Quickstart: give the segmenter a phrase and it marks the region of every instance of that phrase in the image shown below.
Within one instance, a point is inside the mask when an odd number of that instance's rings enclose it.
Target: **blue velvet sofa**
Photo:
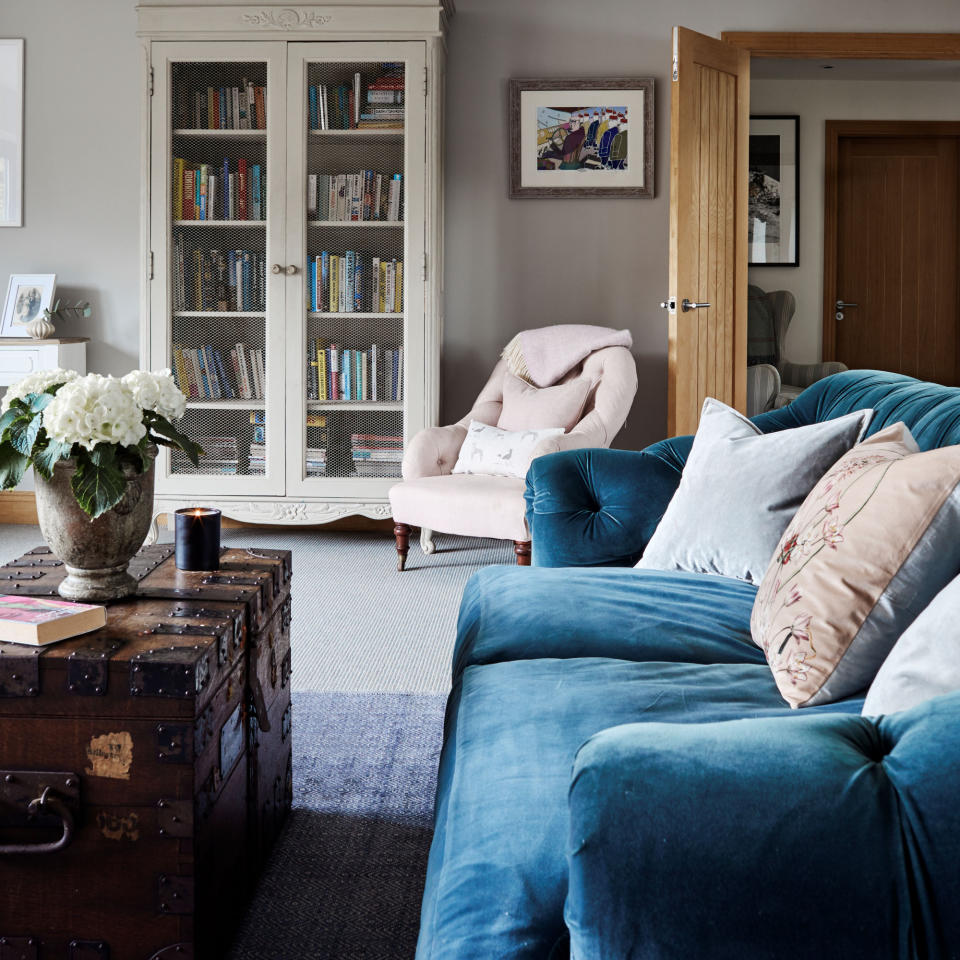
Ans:
[[[755,587],[719,577],[632,569],[675,489],[692,440],[677,437],[639,452],[591,449],[549,455],[532,463],[526,493],[535,567],[490,567],[475,574],[465,591],[459,620],[417,957],[421,960],[724,958],[960,958],[960,695],[948,695],[901,714],[875,719],[860,717],[862,698],[791,712],[748,631]],[[813,385],[795,403],[755,419],[765,433],[826,419],[868,406],[877,410],[870,432],[903,419],[924,449],[960,442],[960,392],[883,372],[841,373]]]

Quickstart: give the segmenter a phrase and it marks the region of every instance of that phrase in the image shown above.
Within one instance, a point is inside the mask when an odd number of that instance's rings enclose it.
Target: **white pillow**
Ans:
[[[544,438],[559,436],[565,433],[564,428],[550,428],[537,430],[509,431],[476,421],[471,421],[456,464],[452,470],[454,474],[477,474],[524,479],[531,461],[534,448]]]
[[[836,461],[860,441],[872,418],[873,410],[862,410],[826,421],[764,434],[746,416],[710,397],[703,404],[700,423],[678,487],[636,567],[640,568],[691,571],[731,577],[758,584],[762,581],[781,536],[811,490]]]

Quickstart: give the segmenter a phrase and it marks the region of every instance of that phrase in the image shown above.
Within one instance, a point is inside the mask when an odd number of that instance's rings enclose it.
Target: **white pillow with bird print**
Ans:
[[[538,443],[544,439],[565,434],[564,428],[551,428],[535,430],[510,431],[472,420],[452,474],[476,474],[524,479]]]

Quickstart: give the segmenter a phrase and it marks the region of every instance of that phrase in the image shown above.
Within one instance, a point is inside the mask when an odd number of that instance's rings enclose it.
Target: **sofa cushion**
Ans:
[[[921,453],[903,423],[876,434],[841,458],[813,490],[783,536],[758,593],[752,617],[752,636],[765,652],[784,698],[794,706],[816,705],[866,689],[897,639],[940,589],[956,575],[960,565],[960,445]]]
[[[454,658],[454,680],[469,665],[539,657],[562,658],[593,656],[638,661],[680,661],[694,663],[764,663],[763,653],[752,643],[748,621],[757,590],[751,585],[731,579],[679,571],[642,571],[624,568],[526,568],[491,566],[474,573],[463,593]]]
[[[503,408],[496,426],[506,431],[524,431],[558,427],[569,432],[579,421],[589,394],[595,383],[586,376],[581,376],[553,386],[539,388],[508,372],[503,378]]]
[[[426,527],[437,531],[462,535],[526,541],[529,537],[524,516],[524,481],[514,478],[459,474],[427,477],[405,481],[392,487],[389,492],[392,514],[395,522]]]
[[[872,410],[859,411],[822,423],[818,423],[764,435],[749,419],[721,402],[709,397],[703,405],[700,423],[678,487],[637,566],[641,568],[681,569],[739,578],[757,584],[761,581],[780,537],[810,491],[827,470],[861,438],[870,421]]]
[[[435,831],[422,910],[418,960],[488,960],[495,957],[542,960],[564,933],[563,904],[567,889],[567,864],[564,854],[571,767],[580,744],[603,729],[625,723],[652,721],[691,723],[755,716],[798,716],[786,709],[766,666],[760,663],[694,664],[628,661],[597,657],[558,659],[544,657],[466,667],[452,692],[440,768]],[[819,709],[835,712],[859,712],[862,701],[851,701]],[[672,618],[662,625],[665,635],[673,628]]]
[[[471,419],[456,463],[452,470],[452,474],[485,475],[524,479],[536,448],[540,441],[552,437],[563,436],[564,430],[560,427],[535,430],[509,431]]]
[[[960,577],[957,577],[942,590],[901,636],[880,668],[868,691],[863,709],[864,716],[877,716],[911,708],[939,695],[960,690]]]

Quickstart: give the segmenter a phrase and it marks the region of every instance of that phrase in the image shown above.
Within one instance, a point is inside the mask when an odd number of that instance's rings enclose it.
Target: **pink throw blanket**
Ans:
[[[570,324],[545,327],[520,332],[505,347],[502,355],[512,373],[541,388],[555,384],[570,370],[592,353],[600,349],[613,346],[632,347],[632,338],[629,331],[591,325]]]

